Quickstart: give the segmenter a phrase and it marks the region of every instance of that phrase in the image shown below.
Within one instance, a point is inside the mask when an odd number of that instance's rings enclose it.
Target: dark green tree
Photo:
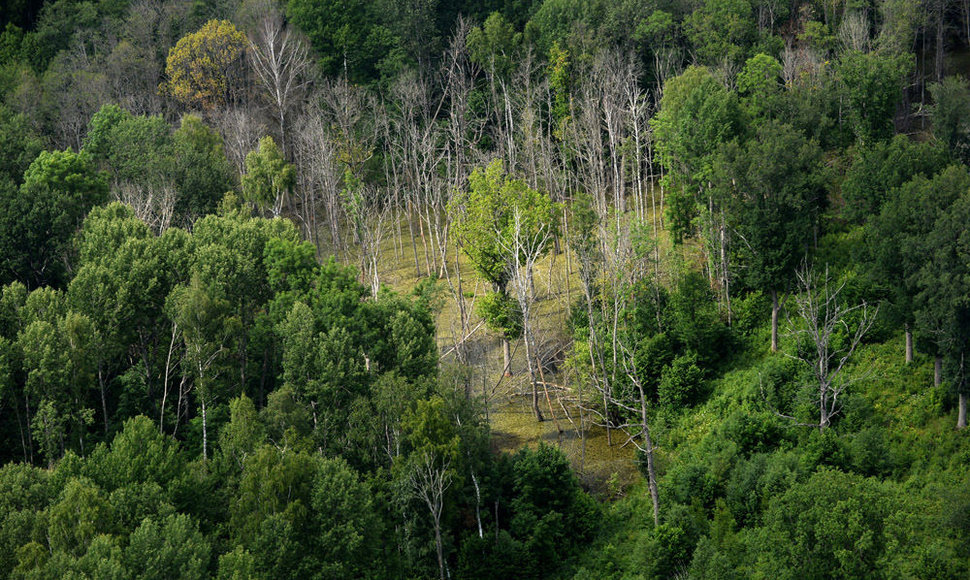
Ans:
[[[5,188],[0,182],[0,261],[0,282],[18,280],[33,288],[44,285],[61,286],[66,283],[69,270],[69,242],[88,211],[105,200],[107,188],[104,178],[97,173],[87,157],[68,151],[42,152],[26,171],[23,183],[19,189]]]
[[[970,83],[963,77],[958,75],[947,77],[936,83],[931,84],[928,88],[933,99],[933,104],[930,110],[934,137],[948,150],[954,155],[965,162],[970,158],[970,103]]]
[[[862,146],[856,149],[842,185],[842,196],[844,203],[842,216],[854,223],[863,223],[879,214],[891,191],[919,175],[929,178],[945,167],[948,156],[945,148],[935,144],[918,142],[904,135],[895,135],[891,141],[878,141],[869,146]]]
[[[847,50],[834,66],[834,72],[840,83],[841,90],[848,106],[848,120],[857,139],[864,144],[888,138],[893,134],[895,112],[902,98],[903,84],[913,66],[912,56],[905,53],[872,52],[866,53],[856,50]]]
[[[957,429],[964,429],[967,425],[967,401],[970,390],[967,378],[966,359],[970,353],[970,236],[965,225],[970,217],[970,196],[965,188],[960,196],[936,221],[925,242],[928,255],[919,271],[919,293],[916,298],[917,306],[917,319],[923,328],[933,336],[944,361],[944,368],[947,372],[949,386],[956,392],[958,399]]]
[[[748,142],[728,144],[719,156],[717,182],[729,201],[729,220],[737,237],[731,246],[736,262],[734,270],[747,287],[768,292],[772,297],[772,327],[771,350],[776,352],[778,344],[778,316],[780,305],[778,294],[791,286],[795,269],[810,251],[818,231],[818,220],[825,203],[822,186],[821,152],[817,144],[809,140],[789,126],[770,120],[757,129],[756,133]]]
[[[952,246],[951,239],[938,248],[928,245],[928,239],[938,221],[952,204],[970,189],[970,174],[964,166],[951,166],[932,178],[918,176],[896,189],[892,190],[880,213],[871,220],[866,229],[865,240],[867,266],[874,282],[888,291],[889,303],[886,311],[891,320],[905,327],[907,336],[906,362],[913,360],[913,343],[912,332],[917,325],[918,295],[923,287],[920,272],[937,250],[941,251]],[[923,329],[925,336],[931,340],[926,349],[937,352],[935,334],[932,327]]]

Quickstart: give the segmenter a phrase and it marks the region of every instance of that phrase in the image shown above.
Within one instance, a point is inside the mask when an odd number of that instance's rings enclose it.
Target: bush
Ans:
[[[703,372],[697,365],[697,356],[692,352],[675,358],[671,365],[664,370],[661,377],[658,394],[660,404],[669,408],[674,408],[686,405],[689,406],[696,402],[703,377]]]
[[[683,571],[689,564],[693,547],[689,541],[686,533],[680,526],[664,523],[652,530],[646,541],[642,543],[638,554],[641,564],[639,568],[646,578],[670,578]]]
[[[724,422],[721,427],[722,435],[736,444],[740,454],[747,456],[772,450],[785,440],[785,434],[775,417],[765,412],[750,412],[739,410],[731,414]]]

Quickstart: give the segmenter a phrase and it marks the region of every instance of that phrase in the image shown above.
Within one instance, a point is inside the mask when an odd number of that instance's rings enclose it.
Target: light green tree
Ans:
[[[245,199],[263,211],[270,209],[274,217],[280,216],[285,201],[285,197],[292,188],[295,182],[295,167],[286,161],[282,152],[271,137],[267,136],[260,140],[258,150],[251,151],[245,158],[246,172],[242,177],[242,188]]]
[[[477,169],[470,174],[468,191],[458,192],[449,205],[457,240],[479,275],[493,287],[498,296],[486,302],[496,306],[481,313],[492,328],[503,333],[504,373],[511,373],[509,340],[519,332],[509,323],[517,318],[507,310],[511,300],[510,283],[519,276],[523,276],[522,285],[532,291],[532,264],[550,248],[557,231],[557,206],[547,194],[530,188],[526,183],[507,174],[500,160],[494,160],[486,167]]]

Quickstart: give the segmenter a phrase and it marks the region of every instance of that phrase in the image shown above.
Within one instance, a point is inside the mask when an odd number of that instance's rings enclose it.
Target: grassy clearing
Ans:
[[[558,255],[551,252],[536,265],[535,286],[538,300],[535,306],[536,340],[543,360],[554,360],[553,368],[544,375],[547,382],[564,387],[560,389],[549,388],[549,399],[540,391],[543,422],[536,421],[530,406],[531,398],[523,344],[519,340],[512,345],[512,377],[503,377],[501,341],[498,335],[489,331],[475,311],[476,300],[489,289],[478,277],[468,259],[452,243],[448,252],[449,273],[441,282],[440,306],[437,316],[437,339],[442,365],[457,362],[455,345],[464,337],[465,362],[472,370],[473,392],[485,397],[495,450],[511,452],[526,446],[533,447],[542,442],[561,447],[588,488],[604,492],[628,487],[641,479],[635,463],[635,449],[621,432],[610,433],[613,445],[608,444],[606,430],[591,424],[575,403],[574,387],[561,362],[571,345],[567,329],[568,306],[580,296],[581,290],[577,272],[564,245]],[[398,292],[409,292],[427,275],[428,269],[421,237],[417,236],[412,243],[407,222],[403,220],[390,225],[382,242],[379,269],[381,283]],[[470,333],[468,338],[463,336],[457,290],[459,271]],[[352,247],[347,254],[337,257],[346,263],[361,267]]]

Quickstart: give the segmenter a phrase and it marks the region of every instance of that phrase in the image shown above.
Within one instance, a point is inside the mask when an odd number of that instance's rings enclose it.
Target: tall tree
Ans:
[[[821,152],[817,144],[807,139],[789,126],[770,120],[759,128],[752,138],[742,144],[730,143],[718,157],[716,183],[729,201],[729,222],[738,239],[730,246],[738,264],[736,270],[748,287],[766,290],[772,295],[771,352],[778,349],[778,316],[781,304],[778,295],[789,287],[796,268],[808,253],[818,232],[818,219],[823,208],[824,198],[822,191]]]
[[[291,115],[295,113],[309,83],[312,63],[306,46],[300,36],[285,24],[282,16],[274,1],[268,5],[250,41],[250,56],[254,70],[262,88],[263,96],[269,105],[277,125],[281,148],[285,157],[292,158],[293,154],[288,148],[288,121]]]
[[[917,318],[927,331],[933,335],[944,360],[944,367],[949,377],[949,384],[958,397],[957,429],[964,429],[967,425],[967,402],[970,391],[968,387],[966,360],[970,352],[970,258],[970,237],[965,226],[970,216],[970,198],[965,189],[960,196],[936,221],[925,242],[929,260],[925,260],[919,272],[920,291],[917,297]]]
[[[907,337],[905,358],[908,363],[913,359],[913,330],[917,327],[918,295],[921,291],[920,272],[935,250],[927,241],[937,222],[952,204],[970,188],[970,174],[964,166],[954,164],[931,178],[919,175],[890,192],[889,197],[879,214],[873,217],[867,226],[865,235],[867,267],[874,282],[888,290],[889,303],[884,310],[892,320],[904,327]],[[933,326],[925,329],[933,344]],[[926,347],[931,351],[935,348],[931,344]],[[936,356],[943,355],[937,348]]]

